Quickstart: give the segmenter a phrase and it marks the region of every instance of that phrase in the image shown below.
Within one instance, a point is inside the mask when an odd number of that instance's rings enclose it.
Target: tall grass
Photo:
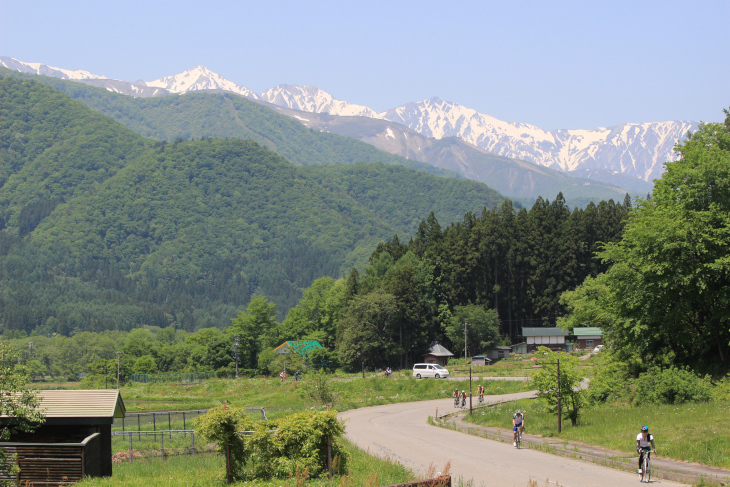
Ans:
[[[564,420],[562,434],[557,434],[557,415],[548,411],[546,403],[536,400],[524,400],[482,409],[466,420],[489,426],[511,428],[512,415],[517,408],[524,410],[527,433],[596,445],[631,455],[635,454],[636,437],[642,425],[648,425],[655,439],[658,456],[730,469],[730,401],[673,405],[661,405],[640,407],[606,404],[595,405],[583,410],[578,423],[575,427]]]

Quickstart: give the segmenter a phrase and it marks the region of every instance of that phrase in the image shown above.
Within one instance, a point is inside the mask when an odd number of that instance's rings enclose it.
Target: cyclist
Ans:
[[[642,426],[641,431],[636,438],[637,443],[636,447],[639,454],[639,467],[638,472],[641,476],[642,472],[642,466],[645,453],[648,455],[650,451],[656,452],[653,435],[649,434],[649,430],[648,426]],[[651,451],[649,448],[651,445]]]
[[[452,397],[453,397],[455,402],[454,401],[455,406],[459,406],[458,405],[460,394],[459,395],[459,390],[458,388],[454,390]]]
[[[513,415],[513,446],[517,446],[516,442],[518,429],[519,429],[521,434],[524,430],[524,415],[519,408]]]
[[[484,392],[485,392],[485,388],[480,384],[478,387],[479,403],[483,402]]]
[[[467,396],[466,391],[464,390],[462,390],[461,395],[462,402],[461,403],[462,408],[465,407]]]

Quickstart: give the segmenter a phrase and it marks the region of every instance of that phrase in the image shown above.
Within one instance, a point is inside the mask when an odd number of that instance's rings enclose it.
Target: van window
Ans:
[[[422,364],[419,364],[414,366],[414,369],[426,369],[426,365]]]

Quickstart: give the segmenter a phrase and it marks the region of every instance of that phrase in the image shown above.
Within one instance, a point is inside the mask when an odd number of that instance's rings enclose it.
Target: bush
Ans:
[[[319,476],[326,471],[328,443],[329,438],[333,462],[333,470],[338,468],[337,475],[345,471],[347,456],[339,440],[344,432],[344,422],[338,419],[336,411],[308,412],[296,413],[274,421],[265,421],[255,422],[244,414],[244,409],[224,405],[213,409],[196,420],[197,430],[203,440],[217,444],[220,451],[225,452],[227,443],[230,454],[231,476],[232,481],[267,479],[274,477],[287,478],[305,473],[310,479]],[[240,435],[240,431],[254,431],[250,436]]]
[[[635,380],[632,376],[628,365],[624,362],[614,360],[610,357],[606,357],[602,363],[596,367],[596,374],[591,380],[587,395],[589,400],[594,403],[617,402],[630,402],[634,394],[635,384]]]
[[[634,399],[634,404],[638,405],[647,404],[677,404],[685,402],[702,401],[708,401],[712,398],[713,387],[709,377],[701,378],[688,369],[673,367],[662,369],[653,366],[647,372],[640,374],[636,381],[637,393]]]
[[[321,405],[328,404],[333,404],[336,398],[336,394],[333,390],[331,382],[327,376],[325,371],[321,369],[317,372],[308,374],[306,380],[300,389],[302,396],[310,399]]]

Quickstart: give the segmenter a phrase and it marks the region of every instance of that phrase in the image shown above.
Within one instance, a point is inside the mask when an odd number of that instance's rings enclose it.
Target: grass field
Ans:
[[[313,401],[305,397],[300,389],[306,381],[306,377],[300,382],[287,381],[282,384],[279,379],[267,378],[212,379],[195,385],[151,384],[133,384],[122,387],[121,392],[128,411],[153,411],[207,409],[225,400],[236,406],[266,407],[267,416],[271,418],[316,406]],[[467,383],[462,382],[425,379],[372,377],[364,379],[353,377],[333,379],[330,384],[337,397],[333,406],[339,411],[366,406],[450,397],[454,387],[465,388]],[[503,394],[527,390],[523,382],[493,381],[484,380],[483,384],[489,394]]]
[[[569,420],[564,420],[562,433],[557,435],[557,416],[547,410],[545,403],[537,400],[523,400],[487,408],[465,419],[483,425],[511,429],[512,414],[518,407],[525,412],[526,433],[586,443],[633,454],[635,450],[635,439],[641,426],[648,425],[655,439],[658,456],[730,469],[730,402],[693,403],[678,405],[665,405],[640,407],[606,404],[596,405],[583,410],[578,426],[572,427]]]
[[[194,487],[225,486],[225,462],[224,457],[215,453],[194,456],[174,457],[165,460],[149,459],[133,462],[114,463],[113,476],[109,478],[87,479],[77,485],[84,487],[128,487],[143,485],[150,487],[174,487],[179,486]],[[262,487],[330,487],[368,486],[372,487],[415,480],[412,473],[407,469],[393,461],[372,457],[345,440],[345,448],[350,453],[348,476],[314,480],[304,483],[299,479],[278,479],[270,481],[240,482],[232,485],[254,485]]]

